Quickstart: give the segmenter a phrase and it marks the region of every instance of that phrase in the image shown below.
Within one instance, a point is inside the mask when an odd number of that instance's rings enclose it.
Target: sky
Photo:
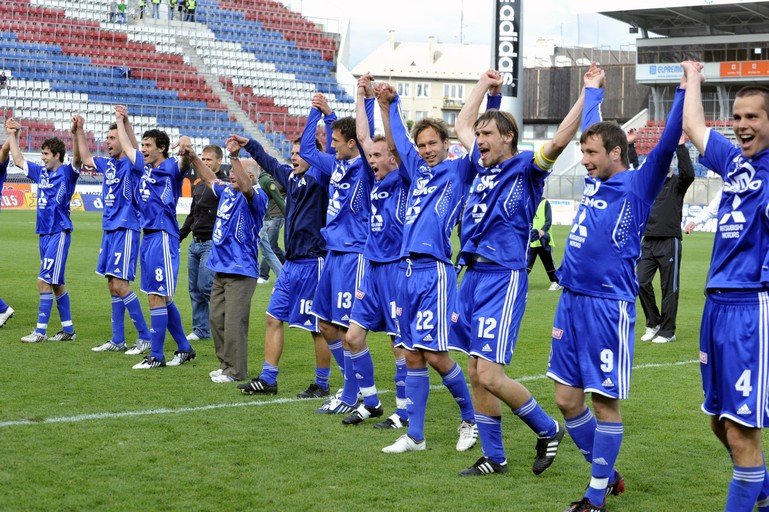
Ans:
[[[345,30],[347,19],[350,19],[350,69],[386,40],[389,29],[395,29],[397,41],[426,41],[430,35],[445,43],[460,43],[489,44],[492,36],[492,0],[387,0],[380,2],[365,0],[282,0],[284,4],[310,18],[330,20],[329,25],[333,31]],[[634,43],[636,35],[629,34],[627,25],[597,14],[584,12],[584,2],[569,0],[523,0],[523,28],[524,50],[531,49],[539,37],[553,39],[558,46],[589,45],[616,49],[627,48]],[[385,6],[386,13],[377,13],[377,5]]]

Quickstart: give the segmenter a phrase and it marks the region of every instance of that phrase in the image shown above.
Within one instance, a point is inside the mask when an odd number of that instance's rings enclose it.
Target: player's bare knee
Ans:
[[[268,314],[265,314],[265,324],[267,329],[278,329],[282,328],[283,322]]]
[[[451,370],[455,364],[447,352],[425,352],[425,358],[428,364],[441,374],[445,374]]]

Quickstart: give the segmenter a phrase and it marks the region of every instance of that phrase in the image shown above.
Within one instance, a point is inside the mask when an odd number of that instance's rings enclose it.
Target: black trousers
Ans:
[[[551,251],[541,246],[537,247],[530,247],[527,264],[527,273],[530,273],[538,255],[544,267],[551,282],[558,282],[558,281],[555,271],[555,267]]]
[[[661,325],[657,335],[669,337],[675,334],[679,295],[680,273],[680,266],[682,251],[680,238],[644,238],[641,250],[641,256],[636,269],[639,282],[639,297],[646,319],[646,327],[654,327]],[[657,306],[653,284],[654,275],[659,269],[661,290],[661,309]]]

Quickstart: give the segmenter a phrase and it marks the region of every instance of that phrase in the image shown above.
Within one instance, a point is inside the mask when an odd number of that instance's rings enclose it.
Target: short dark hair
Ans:
[[[626,168],[629,167],[628,154],[628,148],[627,137],[624,131],[619,125],[614,122],[600,122],[591,126],[580,135],[580,144],[585,143],[588,138],[595,136],[599,137],[603,143],[603,146],[607,153],[611,152],[615,147],[619,147],[621,151],[621,159],[622,163]]]
[[[510,113],[494,109],[485,112],[477,119],[473,125],[473,130],[486,125],[490,122],[494,121],[498,130],[501,135],[512,134],[511,149],[514,155],[517,151],[517,145],[519,134],[519,130],[515,119]]]
[[[149,138],[154,139],[156,145],[158,149],[162,148],[163,157],[168,158],[168,153],[170,146],[170,139],[167,133],[164,131],[156,129],[152,129],[144,132],[141,139]]]
[[[345,139],[345,142],[351,140],[356,140],[356,123],[354,117],[345,117],[336,120],[332,124],[332,130],[339,130],[342,135]]]
[[[742,88],[736,93],[735,99],[743,97],[758,95],[762,95],[764,102],[764,109],[769,117],[769,88],[764,86],[756,85],[750,85]]]
[[[440,137],[441,141],[445,141],[449,139],[448,127],[443,120],[435,118],[423,118],[415,123],[412,132],[412,137],[415,142],[421,132],[429,128],[433,128]]]
[[[223,154],[223,150],[217,145],[210,144],[208,145],[207,145],[203,148],[202,153],[209,152],[211,152],[215,154],[218,159],[222,160],[224,156]]]
[[[323,146],[321,142],[316,138],[315,141],[316,149],[320,151],[324,150],[323,149]],[[302,141],[301,137],[299,137],[294,140],[293,139],[293,144],[300,144],[301,146],[301,141]]]
[[[386,136],[381,134],[377,134],[372,138],[372,142],[376,143],[381,142],[385,142],[389,151],[396,160],[399,160],[398,152],[396,147],[390,145],[387,140]]]
[[[117,130],[117,124],[118,123],[114,122],[110,124],[108,128],[108,131],[115,130]]]
[[[63,161],[66,154],[66,147],[63,141],[57,137],[53,137],[43,141],[41,148],[41,150],[48,149],[52,153],[55,158],[57,154],[59,155],[58,160]]]

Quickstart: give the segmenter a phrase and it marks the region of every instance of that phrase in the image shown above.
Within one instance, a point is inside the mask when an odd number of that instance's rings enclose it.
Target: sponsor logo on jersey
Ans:
[[[477,203],[472,205],[471,214],[472,219],[476,224],[482,221],[484,217],[487,210],[487,205],[484,203]]]
[[[370,228],[372,232],[379,232],[383,230],[384,224],[383,216],[379,212],[379,211],[373,203],[371,206],[370,224]]]
[[[746,219],[743,213],[739,210],[742,200],[736,194],[731,202],[731,210],[726,212],[719,220],[717,229],[722,239],[739,238],[746,222]]]
[[[434,341],[434,338],[429,334],[428,334],[422,339],[426,342],[430,342]]]
[[[605,388],[609,388],[614,387],[614,383],[613,382],[610,378],[606,378],[602,383],[602,386]]]
[[[489,344],[485,344],[482,348],[481,351],[484,352],[491,352],[492,350],[492,349]]]
[[[349,321],[349,315],[345,314],[341,319],[343,321]]]
[[[583,225],[587,215],[587,211],[584,207],[576,219],[572,227],[568,238],[569,240],[569,245],[576,248],[580,248],[585,241],[588,235],[587,227]]]
[[[304,323],[305,326],[311,326],[312,324],[311,320],[306,320]]]
[[[748,415],[752,414],[752,412],[749,407],[745,404],[743,404],[737,411],[738,416],[739,415]]]
[[[563,334],[563,330],[555,327],[553,327],[552,330],[552,338],[558,340],[562,339]]]

